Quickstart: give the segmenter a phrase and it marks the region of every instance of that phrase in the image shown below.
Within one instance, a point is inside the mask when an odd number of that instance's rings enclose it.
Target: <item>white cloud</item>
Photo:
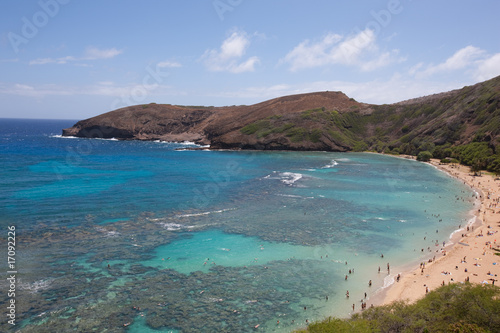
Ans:
[[[443,62],[436,65],[432,64],[426,65],[421,62],[411,68],[408,73],[412,76],[419,80],[428,79],[433,76],[441,74],[459,74],[463,76],[465,74],[474,80],[474,83],[487,80],[500,75],[500,53],[492,54],[494,55],[489,54],[484,50],[474,46],[470,45],[457,51]]]
[[[372,71],[378,68],[384,67],[389,65],[395,62],[402,62],[406,60],[406,58],[399,57],[399,50],[392,50],[391,52],[387,52],[380,54],[377,58],[370,60],[365,61],[359,64],[360,69],[363,71]]]
[[[92,85],[82,86],[74,86],[50,84],[30,85],[20,83],[10,84],[0,82],[0,95],[12,95],[39,98],[43,98],[51,96],[79,96],[84,95],[116,97],[134,101],[139,105],[141,101],[134,97],[158,96],[184,95],[187,93],[169,85],[149,84],[119,84],[109,81],[103,81]]]
[[[474,74],[476,80],[480,81],[484,81],[500,75],[500,52],[492,56],[485,59],[479,62]]]
[[[103,59],[109,59],[114,57],[124,52],[115,48],[107,49],[100,49],[93,47],[88,47],[85,52],[85,55],[81,57],[68,56],[57,58],[40,58],[33,60],[28,63],[31,65],[58,64],[66,64],[69,62],[83,61]]]
[[[329,33],[320,40],[316,42],[312,42],[308,40],[303,41],[285,56],[281,61],[290,64],[291,71],[328,65],[340,65],[355,66],[364,71],[371,71],[388,65],[395,62],[399,62],[405,59],[398,58],[398,51],[394,50],[390,52],[380,53],[376,42],[376,36],[374,32],[368,28],[354,35],[347,37],[332,33]]]
[[[274,98],[289,95],[322,91],[340,91],[360,102],[376,104],[385,104],[394,103],[410,99],[434,94],[459,88],[471,82],[440,82],[416,80],[396,74],[388,80],[375,80],[363,82],[345,81],[340,80],[330,81],[316,81],[293,85],[287,84],[277,84],[269,86],[261,86],[244,88],[239,90],[221,92],[211,95],[211,97],[217,97],[232,101],[227,103],[240,104],[243,100],[247,103],[255,103]]]
[[[295,71],[299,69],[322,66],[328,63],[329,57],[327,52],[329,48],[338,43],[342,38],[342,36],[331,33],[324,37],[321,41],[311,44],[309,40],[306,40],[302,42],[286,55],[283,61],[291,64],[291,70]]]
[[[461,49],[456,52],[444,62],[436,65],[429,65],[425,70],[421,71],[413,71],[419,77],[427,77],[433,75],[437,73],[448,72],[457,70],[461,70],[472,65],[480,58],[484,56],[485,51],[473,46],[468,46]]]
[[[420,62],[410,68],[408,72],[410,74],[408,75],[414,76],[424,65],[424,63],[422,62]]]
[[[52,84],[48,84],[36,86],[18,83],[12,84],[6,84],[0,82],[0,94],[11,95],[40,98],[49,95],[59,95],[57,96],[66,95],[71,95],[70,88],[66,87],[58,86]]]
[[[14,87],[19,90],[22,91],[34,91],[34,87],[28,85],[20,84],[15,84]]]
[[[12,59],[0,59],[0,63],[10,63],[19,62],[19,59],[18,58],[14,58]]]
[[[221,47],[221,51],[218,56],[222,59],[239,58],[243,56],[247,48],[250,43],[246,35],[242,33],[234,32],[229,38],[224,41]]]
[[[162,68],[178,68],[182,67],[182,64],[179,63],[174,61],[170,61],[166,60],[166,61],[161,62],[157,64],[157,67]]]
[[[60,64],[65,64],[70,61],[74,61],[78,59],[77,58],[70,56],[65,56],[67,57],[55,58],[41,58],[33,60],[28,63],[31,65],[42,65],[51,63]]]
[[[376,37],[373,31],[369,29],[367,29],[351,37],[347,38],[338,45],[338,47],[334,47],[331,51],[331,54],[333,62],[348,65],[355,65],[359,63],[359,58],[365,51],[372,52],[376,51],[376,47],[375,43]]]
[[[245,55],[250,43],[250,41],[246,33],[240,31],[231,33],[231,36],[224,40],[219,50],[214,49],[206,51],[202,57],[204,61],[206,68],[211,71],[225,71],[233,73],[251,72],[255,70],[255,67],[260,61],[258,57],[254,56],[244,60],[240,59]]]
[[[101,49],[103,50],[93,47],[88,47],[86,50],[85,56],[83,60],[107,59],[112,58],[122,53],[124,51],[120,50],[115,49],[117,48],[105,49]]]

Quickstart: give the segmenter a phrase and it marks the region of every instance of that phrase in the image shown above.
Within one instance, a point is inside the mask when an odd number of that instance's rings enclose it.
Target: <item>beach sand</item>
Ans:
[[[406,272],[400,272],[401,276],[399,282],[395,282],[380,295],[380,304],[389,304],[398,300],[406,300],[413,302],[423,297],[428,292],[437,288],[443,284],[456,283],[462,283],[467,280],[473,283],[485,283],[499,285],[500,267],[500,256],[495,255],[494,248],[500,248],[500,180],[495,180],[495,177],[484,173],[480,176],[473,176],[469,167],[458,165],[440,165],[439,160],[432,160],[431,164],[473,187],[478,194],[481,204],[479,209],[476,213],[476,223],[467,230],[467,225],[455,234],[454,244],[440,251],[432,262],[425,262],[423,269],[421,264]]]

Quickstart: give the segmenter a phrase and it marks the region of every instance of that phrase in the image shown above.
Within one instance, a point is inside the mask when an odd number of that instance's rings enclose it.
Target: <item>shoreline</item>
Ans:
[[[475,207],[473,216],[467,225],[457,230],[450,235],[450,243],[445,246],[435,260],[428,260],[417,266],[413,265],[401,268],[401,277],[399,282],[395,281],[387,287],[379,291],[371,300],[374,305],[385,305],[398,301],[407,301],[412,303],[424,297],[426,293],[439,287],[443,284],[468,282],[475,283],[498,283],[500,272],[500,256],[496,256],[493,248],[500,248],[500,181],[488,174],[477,176],[470,175],[469,168],[462,165],[441,165],[438,160],[433,159],[429,164],[444,172],[472,188],[479,200],[479,207]],[[409,158],[404,156],[394,156],[401,158]]]

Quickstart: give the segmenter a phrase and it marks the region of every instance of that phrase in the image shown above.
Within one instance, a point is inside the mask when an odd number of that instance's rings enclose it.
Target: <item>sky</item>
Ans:
[[[391,103],[459,88],[492,78],[500,74],[500,0],[471,1],[381,0],[338,1],[326,0],[120,0],[0,0],[0,118],[69,119],[84,119],[125,106],[152,103],[216,106],[252,104],[280,96],[317,91],[341,91],[360,102],[380,104]]]

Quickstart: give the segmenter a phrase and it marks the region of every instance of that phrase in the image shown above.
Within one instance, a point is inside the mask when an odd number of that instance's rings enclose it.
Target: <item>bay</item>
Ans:
[[[139,332],[227,332],[263,330],[287,332],[330,315],[346,316],[363,301],[368,303],[393,281],[395,275],[406,265],[433,256],[454,230],[469,221],[474,204],[472,189],[426,164],[394,157],[363,153],[220,151],[187,150],[192,144],[64,138],[60,136],[61,129],[72,125],[74,121],[24,120],[0,119],[0,161],[3,169],[0,178],[0,222],[3,230],[15,225],[18,245],[16,256],[17,276],[18,317],[24,332],[105,330]]]

